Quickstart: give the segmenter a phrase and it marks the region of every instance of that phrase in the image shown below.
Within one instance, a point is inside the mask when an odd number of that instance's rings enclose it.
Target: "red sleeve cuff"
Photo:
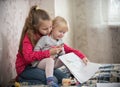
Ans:
[[[50,51],[48,50],[47,49],[43,55],[45,59],[46,58],[50,57]]]

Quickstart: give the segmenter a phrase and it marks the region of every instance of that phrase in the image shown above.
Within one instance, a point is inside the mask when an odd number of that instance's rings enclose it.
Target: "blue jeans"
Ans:
[[[31,84],[46,84],[46,80],[45,71],[40,69],[36,67],[34,67],[28,66],[20,75],[18,78],[18,82],[27,82]],[[67,74],[62,72],[60,69],[55,69],[54,72],[54,79],[56,83],[61,83],[63,78],[67,78]]]

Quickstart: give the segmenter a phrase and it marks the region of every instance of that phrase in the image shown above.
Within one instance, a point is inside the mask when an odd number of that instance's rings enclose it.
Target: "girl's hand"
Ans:
[[[55,55],[62,51],[62,48],[60,47],[55,47],[50,49],[50,53],[51,55]]]
[[[88,61],[87,57],[85,57],[82,59],[85,64],[86,66],[87,64],[89,60]]]

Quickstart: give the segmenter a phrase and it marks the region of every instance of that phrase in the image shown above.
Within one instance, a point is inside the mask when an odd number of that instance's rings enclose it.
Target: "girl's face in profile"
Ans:
[[[42,36],[47,35],[51,32],[52,28],[52,21],[50,20],[44,20],[46,21],[42,21],[40,26],[38,30],[40,35],[44,35]]]

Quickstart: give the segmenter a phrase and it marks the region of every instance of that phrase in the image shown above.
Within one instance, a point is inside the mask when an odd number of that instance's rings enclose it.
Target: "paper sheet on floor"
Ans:
[[[68,53],[70,54],[66,54],[64,55],[59,57],[60,59],[66,66],[75,77],[80,83],[83,83],[90,79],[95,73],[96,72],[97,72],[100,66],[100,64],[89,62],[88,63],[86,66],[81,59],[75,54],[73,53]]]

